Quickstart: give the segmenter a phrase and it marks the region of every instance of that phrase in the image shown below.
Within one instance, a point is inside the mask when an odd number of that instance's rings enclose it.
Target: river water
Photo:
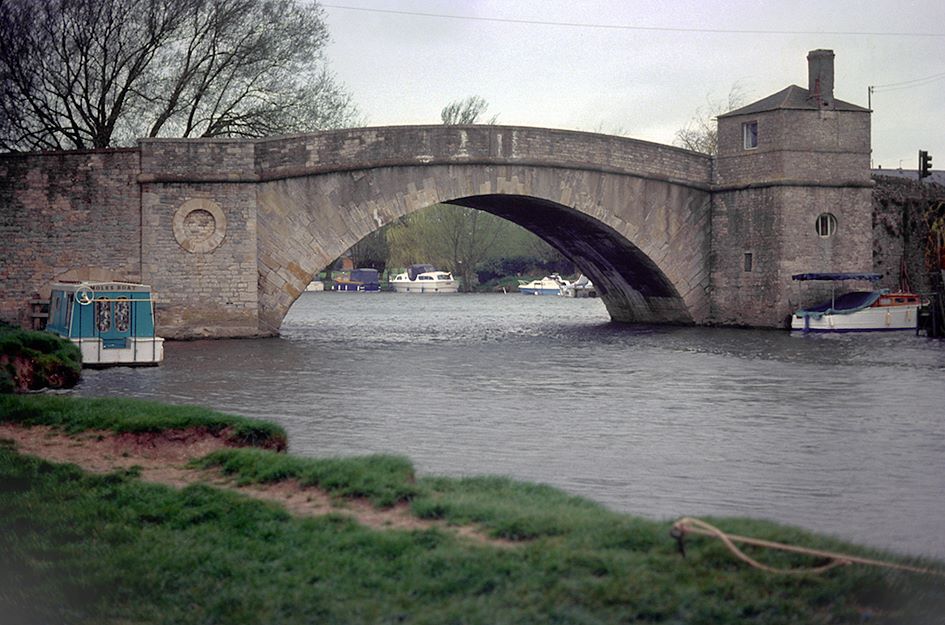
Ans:
[[[157,368],[87,370],[77,392],[83,395],[117,395],[193,404],[278,422],[289,432],[291,453],[307,456],[342,456],[387,452],[409,456],[419,473],[455,476],[493,474],[551,484],[618,510],[658,520],[685,515],[741,515],[771,519],[900,553],[945,558],[945,343],[906,333],[804,337],[780,331],[665,327],[631,327],[611,323],[600,300],[510,295],[430,295],[329,293],[304,293],[285,319],[281,338],[166,343],[166,362]]]

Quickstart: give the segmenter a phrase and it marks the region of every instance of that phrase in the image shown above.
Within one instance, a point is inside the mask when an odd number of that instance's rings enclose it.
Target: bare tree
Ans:
[[[461,100],[457,100],[450,103],[441,110],[441,119],[443,124],[450,125],[460,125],[481,123],[479,121],[480,115],[484,114],[489,105],[481,96],[470,96]],[[497,113],[483,123],[492,125],[496,123],[498,116]]]
[[[354,121],[357,114],[348,94],[327,70],[322,53],[328,37],[320,6],[299,0],[0,0],[0,148],[8,150],[95,148],[129,144],[139,136],[179,136],[183,137],[254,136],[342,126]]]
[[[735,82],[730,90],[727,99],[723,101],[706,96],[706,106],[698,108],[687,126],[677,131],[674,142],[677,146],[695,151],[713,155],[717,153],[718,136],[717,131],[717,116],[740,107],[744,104],[745,97],[741,85]]]

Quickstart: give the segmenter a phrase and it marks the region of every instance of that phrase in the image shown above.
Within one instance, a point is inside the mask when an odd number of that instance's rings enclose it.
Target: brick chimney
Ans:
[[[809,84],[809,97],[820,103],[820,106],[832,106],[833,102],[834,78],[834,52],[830,50],[819,49],[808,52]]]

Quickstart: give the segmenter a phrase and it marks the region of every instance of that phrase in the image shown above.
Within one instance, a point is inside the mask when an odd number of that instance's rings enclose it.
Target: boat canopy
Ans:
[[[413,264],[408,268],[407,272],[409,280],[416,280],[421,273],[425,273],[435,271],[434,266],[429,264]]]
[[[881,279],[882,275],[878,273],[804,273],[792,275],[792,280],[803,281],[809,281],[813,280],[826,281],[861,280],[872,281],[877,281]]]
[[[796,311],[795,315],[799,317],[809,317],[818,319],[825,315],[842,314],[849,314],[872,306],[883,294],[888,293],[888,289],[873,291],[861,291],[846,293],[836,297],[830,301],[808,308]]]

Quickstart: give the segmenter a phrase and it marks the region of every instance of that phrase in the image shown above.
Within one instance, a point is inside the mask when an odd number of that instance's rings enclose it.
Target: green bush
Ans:
[[[4,323],[0,327],[0,393],[8,393],[20,390],[37,390],[43,388],[70,388],[78,382],[81,374],[81,354],[77,346],[71,342],[46,332],[26,330]]]

